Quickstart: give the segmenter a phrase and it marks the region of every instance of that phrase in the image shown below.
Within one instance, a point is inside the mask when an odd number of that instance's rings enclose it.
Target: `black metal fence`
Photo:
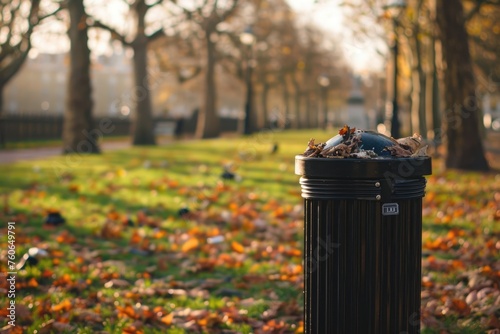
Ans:
[[[36,140],[48,140],[61,139],[63,128],[63,115],[46,115],[29,113],[31,114],[8,114],[0,117],[0,145],[9,142],[14,142]],[[172,135],[187,135],[194,134],[197,122],[197,113],[193,113],[192,117],[181,120],[165,117],[155,117],[153,121],[155,130],[163,126],[163,129],[172,129]],[[108,136],[126,136],[130,135],[131,126],[132,120],[128,117],[98,117],[94,118],[94,125],[97,129],[102,120],[106,119],[106,124],[111,125],[113,130],[103,135]],[[238,119],[230,118],[220,118],[222,132],[234,132],[238,131]],[[163,131],[162,134],[170,134]],[[174,132],[177,127],[177,133]]]

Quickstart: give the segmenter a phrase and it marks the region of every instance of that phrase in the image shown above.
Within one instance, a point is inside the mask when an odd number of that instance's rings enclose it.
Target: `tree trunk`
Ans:
[[[133,59],[135,87],[133,91],[133,99],[135,106],[135,117],[133,125],[133,145],[155,145],[156,143],[154,132],[154,127],[152,115],[152,111],[151,98],[147,70],[147,47],[148,41],[145,35],[138,32],[136,37],[132,44],[134,55]]]
[[[423,36],[421,33],[419,22],[415,22],[413,25],[412,33],[410,38],[412,46],[413,60],[413,70],[414,90],[412,98],[414,101],[412,105],[414,109],[411,113],[415,115],[414,127],[413,131],[417,132],[425,139],[427,139],[426,101],[426,83],[427,85],[426,76],[423,66],[423,59],[422,40]],[[419,0],[416,5],[417,17],[424,15],[422,6],[424,1],[423,0]]]
[[[424,139],[427,139],[427,128],[426,105],[426,74],[422,69],[419,74],[419,107],[418,111],[419,119],[419,132]]]
[[[410,82],[410,90],[408,94],[409,96],[409,124],[410,134],[414,133],[418,127],[418,119],[416,116],[416,100],[418,100],[414,97],[416,96],[416,91],[415,87],[416,85],[414,77],[415,77],[415,72],[416,71],[412,70]]]
[[[87,17],[84,9],[83,0],[72,0],[68,2],[68,7],[70,18],[70,25],[68,33],[71,47],[70,52],[69,81],[68,79],[66,106],[64,115],[63,136],[63,153],[99,153],[98,141],[102,133],[93,129],[92,118],[92,110],[93,106],[90,76],[90,51],[88,47],[88,39],[87,32],[88,28],[86,22]]]
[[[288,128],[289,127],[290,117],[289,94],[290,95],[288,87],[286,80],[286,76],[284,74],[282,79],[283,87],[283,96],[284,108],[284,112],[282,116],[279,117],[283,119],[282,123],[282,127],[284,128]]]
[[[425,140],[427,137],[426,114],[426,80],[425,73],[420,65],[412,70],[412,82],[411,105],[411,122],[412,132],[418,132]],[[422,60],[418,59],[416,61],[420,62]]]
[[[442,124],[440,110],[440,101],[439,82],[436,68],[434,68],[433,78],[432,83],[433,83],[432,90],[432,112],[433,118],[432,116],[433,128],[433,138],[435,146],[437,147],[441,144],[442,140]]]
[[[244,129],[244,134],[247,135],[253,134],[255,132],[259,130],[258,121],[257,108],[255,108],[254,103],[253,73],[253,69],[250,63],[250,58],[248,58],[246,64],[246,76],[245,80],[246,84],[246,99],[244,108],[245,112]]]
[[[136,21],[136,35],[131,45],[134,52],[133,62],[134,72],[134,88],[132,92],[132,98],[135,105],[135,116],[132,130],[133,138],[133,145],[155,145],[156,143],[154,132],[154,126],[152,116],[151,96],[150,92],[147,69],[147,60],[148,38],[145,32],[146,25],[145,21],[145,17],[149,8],[144,0],[137,0],[131,7],[134,13]]]
[[[426,75],[422,65],[422,45],[420,39],[420,32],[417,28],[414,35],[415,51],[415,64],[418,83],[418,91],[417,100],[418,106],[417,110],[418,122],[418,130],[421,136],[427,140],[426,110]]]
[[[489,169],[484,153],[484,149],[479,130],[479,117],[481,113],[479,106],[478,98],[475,94],[476,87],[471,58],[469,50],[467,33],[465,29],[465,22],[462,4],[460,0],[436,0],[436,17],[440,33],[442,48],[443,61],[445,65],[444,76],[444,96],[445,108],[444,121],[447,153],[445,163],[446,167],[468,170],[485,171]]]
[[[300,105],[301,101],[300,96],[300,86],[298,80],[294,77],[296,76],[292,75],[294,90],[295,90],[294,99],[294,108],[295,110],[294,115],[294,119],[292,123],[292,128],[294,129],[298,129],[301,122],[300,117]]]
[[[195,137],[198,138],[214,138],[220,136],[220,122],[216,107],[217,105],[215,79],[215,66],[216,62],[215,53],[215,44],[210,40],[211,30],[206,30],[205,34],[205,38],[207,46],[207,62],[205,79],[204,106],[202,106],[198,115],[198,119]]]
[[[261,95],[261,99],[262,115],[263,120],[262,124],[264,129],[270,128],[269,127],[269,123],[268,116],[269,118],[267,106],[268,102],[268,98],[269,90],[270,88],[268,84],[264,82],[262,91]]]
[[[433,35],[430,41],[429,54],[429,59],[430,69],[427,78],[428,85],[427,86],[427,103],[428,115],[427,113],[428,121],[428,128],[433,129],[429,132],[432,136],[433,145],[437,148],[439,144],[441,136],[441,126],[439,102],[439,82],[437,74],[436,57],[435,45],[436,45],[434,36]]]
[[[311,95],[310,92],[306,92],[305,94],[306,102],[306,115],[305,128],[309,129],[312,128],[313,128],[312,117],[313,110],[312,107]]]

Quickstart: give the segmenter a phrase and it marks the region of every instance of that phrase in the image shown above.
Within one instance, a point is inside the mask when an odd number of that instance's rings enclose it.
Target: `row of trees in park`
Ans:
[[[243,81],[251,69],[251,79],[258,85],[261,115],[259,123],[255,106],[251,111],[246,133],[250,133],[265,125],[267,118],[267,98],[271,89],[280,89],[286,102],[286,112],[293,121],[293,125],[304,124],[317,127],[318,115],[311,116],[300,112],[302,105],[311,106],[314,95],[318,93],[318,75],[326,75],[338,78],[348,75],[348,71],[340,60],[340,53],[327,43],[323,34],[312,26],[299,29],[296,24],[294,14],[284,0],[270,1],[263,0],[193,1],[184,3],[166,0],[151,1],[143,0],[120,1],[121,6],[126,6],[121,23],[111,22],[110,17],[117,18],[116,8],[103,7],[101,3],[87,2],[80,0],[56,1],[42,0],[20,0],[11,2],[3,1],[1,10],[4,24],[10,28],[8,38],[2,41],[2,52],[6,53],[1,66],[0,92],[7,82],[20,67],[31,47],[31,37],[38,24],[44,20],[56,19],[67,23],[70,43],[70,66],[64,122],[63,140],[65,152],[78,151],[78,144],[89,142],[85,147],[92,147],[92,152],[99,152],[98,142],[87,133],[92,133],[92,89],[89,74],[91,63],[88,35],[89,28],[108,32],[112,39],[133,50],[134,98],[135,110],[132,133],[134,145],[146,145],[155,144],[152,120],[152,111],[149,82],[148,59],[156,58],[160,71],[176,72],[181,82],[203,75],[204,79],[203,103],[199,112],[196,133],[197,138],[217,137],[220,132],[217,111],[216,67],[220,68]],[[199,59],[187,65],[181,59],[172,59],[166,50],[175,47],[179,58]],[[252,44],[247,46],[241,38],[243,31],[252,29]],[[293,95],[293,106],[287,105]]]
[[[362,34],[371,37],[377,33],[377,29],[366,29],[367,23],[385,27],[380,32],[387,36],[393,35],[391,43],[396,48],[397,62],[393,67],[400,68],[395,87],[400,87],[409,91],[410,101],[411,126],[414,132],[419,132],[426,139],[431,139],[438,143],[445,141],[447,150],[446,167],[453,168],[484,170],[488,169],[481,138],[482,121],[481,102],[481,95],[496,89],[495,83],[500,82],[500,70],[498,57],[500,44],[497,36],[500,29],[500,2],[496,0],[424,0],[390,1],[374,0],[362,1],[350,0],[345,3],[351,10],[351,15],[359,19],[352,22],[363,22],[355,29]]]
[[[68,35],[71,42],[71,57],[64,131],[64,146],[66,151],[77,151],[79,143],[90,141],[93,153],[99,151],[98,145],[87,134],[92,131],[91,118],[92,113],[91,84],[89,79],[90,53],[88,46],[88,29],[99,29],[109,32],[112,38],[133,50],[135,112],[133,134],[133,144],[154,144],[148,74],[148,49],[157,56],[160,68],[165,71],[176,71],[181,82],[198,75],[204,75],[204,100],[200,109],[196,137],[201,138],[215,137],[220,133],[216,115],[217,97],[215,78],[217,66],[242,79],[247,75],[258,84],[261,119],[267,120],[267,98],[270,91],[280,90],[293,126],[300,124],[317,125],[318,116],[311,113],[319,76],[345,78],[347,71],[342,62],[340,52],[326,42],[323,34],[314,27],[297,27],[293,13],[284,0],[212,0],[179,2],[168,0],[132,0],[119,2],[125,9],[121,25],[108,19],[119,14],[97,2],[78,0],[19,0],[15,1],[1,1],[2,25],[0,60],[0,91],[21,66],[31,46],[31,37],[39,24],[54,17],[69,24]],[[447,148],[446,166],[455,168],[484,170],[488,168],[480,135],[481,115],[478,88],[490,89],[489,82],[498,82],[498,37],[500,6],[498,0],[413,0],[390,2],[379,0],[348,0],[343,3],[352,9],[352,28],[367,35],[379,32],[387,37],[390,30],[401,49],[395,63],[408,69],[408,73],[401,71],[395,87],[407,85],[411,91],[412,130],[437,141],[445,140]],[[176,47],[179,55],[201,60],[188,65],[166,55],[165,49]],[[239,38],[248,26],[252,29],[254,41],[251,51]],[[258,122],[255,107],[245,125],[251,130],[266,124]],[[386,27],[380,30],[373,27]]]

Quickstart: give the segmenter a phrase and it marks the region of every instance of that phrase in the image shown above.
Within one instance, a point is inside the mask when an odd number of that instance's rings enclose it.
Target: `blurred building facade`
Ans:
[[[365,95],[362,89],[362,78],[354,75],[351,78],[351,90],[345,104],[345,106],[340,109],[338,120],[342,124],[348,124],[349,126],[361,129],[368,129],[376,122],[374,112],[369,113],[366,104]]]
[[[69,63],[69,57],[68,53],[54,54],[48,54],[42,53],[28,59],[20,71],[6,86],[4,94],[4,114],[25,114],[62,115],[65,108],[66,91]],[[138,94],[138,90],[134,89],[134,85],[131,56],[125,52],[120,52],[109,56],[101,55],[92,60],[91,70],[92,94],[94,105],[93,113],[94,117],[111,116],[127,116],[132,112],[134,94]],[[154,116],[160,116],[178,118],[188,118],[201,106],[204,77],[203,73],[180,85],[175,74],[162,72],[156,66],[151,66],[148,70]],[[221,117],[240,118],[243,114],[243,103],[244,89],[242,81],[232,78],[217,66],[217,84],[219,88],[219,113]]]
[[[23,67],[15,77],[10,81],[5,90],[4,97],[5,101],[4,112],[8,114],[33,113],[40,113],[50,115],[62,115],[65,107],[66,90],[69,62],[69,57],[68,53],[52,54],[41,54],[27,59]],[[91,77],[93,90],[94,112],[96,116],[110,115],[117,114],[124,103],[129,103],[124,93],[131,91],[132,83],[132,77],[130,61],[124,54],[114,54],[110,56],[99,56],[93,62],[91,69]]]

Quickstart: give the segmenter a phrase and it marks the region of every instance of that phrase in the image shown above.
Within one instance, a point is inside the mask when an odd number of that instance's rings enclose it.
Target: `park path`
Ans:
[[[0,151],[0,164],[7,164],[16,162],[21,161],[41,159],[46,158],[52,156],[60,155],[62,150],[60,146],[54,147],[46,147],[36,148],[22,149],[6,150]],[[113,141],[111,142],[104,142],[101,146],[102,151],[108,151],[127,148],[131,146],[128,141]]]

